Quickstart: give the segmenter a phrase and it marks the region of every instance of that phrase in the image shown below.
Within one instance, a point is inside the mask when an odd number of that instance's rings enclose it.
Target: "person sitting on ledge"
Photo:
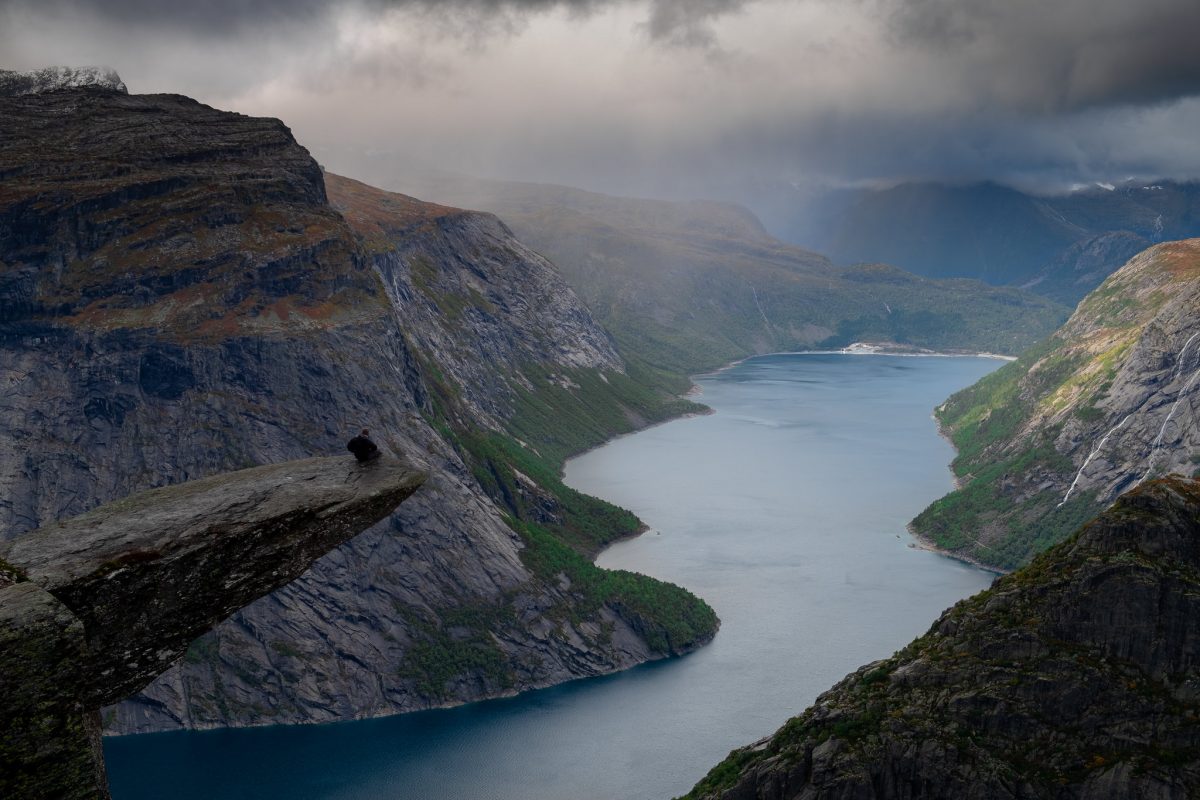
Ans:
[[[381,456],[381,451],[369,437],[369,430],[364,428],[361,433],[350,440],[347,445],[347,449],[352,452],[359,463],[365,463]]]

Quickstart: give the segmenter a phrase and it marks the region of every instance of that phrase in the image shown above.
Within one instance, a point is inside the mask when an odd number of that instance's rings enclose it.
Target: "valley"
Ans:
[[[114,69],[0,70],[0,549],[1,637],[65,647],[56,665],[113,657],[103,591],[58,608],[63,587],[28,565],[49,530],[85,531],[108,511],[142,503],[151,522],[189,485],[211,486],[314,464],[332,484],[344,479],[345,439],[366,427],[404,484],[357,521],[253,584],[179,634],[163,610],[239,583],[172,567],[170,546],[191,547],[188,530],[143,548],[128,534],[112,560],[73,539],[103,586],[151,575],[122,669],[64,670],[60,681],[12,649],[6,695],[32,708],[22,686],[62,695],[46,729],[74,771],[61,790],[37,787],[53,758],[0,770],[0,795],[104,798],[98,735],[104,731],[116,798],[153,797],[181,778],[194,796],[392,797],[400,784],[417,796],[565,798],[585,782],[596,797],[827,797],[991,797],[1182,798],[1200,790],[1195,628],[1200,271],[1193,182],[1131,180],[1051,196],[989,183],[916,183],[840,192],[819,222],[822,255],[775,237],[748,208],[727,202],[648,199],[557,185],[405,170],[367,149],[356,171],[318,163],[282,120],[223,111],[179,94],[133,94]],[[212,515],[222,535],[261,501],[250,497]],[[299,528],[290,516],[252,535],[266,540]],[[7,728],[43,731],[19,712],[4,718]]]
[[[945,606],[989,585],[993,575],[910,546],[903,521],[950,484],[948,447],[927,415],[931,402],[999,366],[994,359],[834,355],[764,356],[698,380],[703,399],[716,413],[672,422],[626,436],[568,462],[564,476],[568,485],[631,509],[651,527],[644,535],[606,548],[596,562],[606,569],[636,571],[687,587],[711,603],[723,622],[715,640],[691,655],[615,675],[457,709],[334,725],[119,737],[106,742],[115,798],[151,798],[166,781],[189,786],[180,799],[238,795],[245,774],[261,775],[253,793],[264,800],[297,796],[387,798],[401,785],[410,796],[505,800],[548,800],[581,797],[659,800],[684,793],[730,749],[783,724],[838,678],[880,652],[891,653],[923,630]],[[230,765],[228,773],[213,774],[211,763]]]

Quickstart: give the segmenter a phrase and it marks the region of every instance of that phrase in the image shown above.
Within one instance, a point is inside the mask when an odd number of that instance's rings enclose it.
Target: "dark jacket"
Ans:
[[[347,449],[352,452],[359,462],[364,462],[376,457],[379,455],[379,449],[370,439],[365,436],[359,435],[351,439],[347,445]]]

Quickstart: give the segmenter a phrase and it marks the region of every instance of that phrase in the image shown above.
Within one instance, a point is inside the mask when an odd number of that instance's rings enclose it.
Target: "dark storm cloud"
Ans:
[[[947,59],[947,66],[959,68],[983,101],[1034,112],[1051,113],[1109,105],[1150,103],[1200,93],[1200,49],[1195,42],[1200,29],[1200,1],[1187,0],[900,0],[885,5],[899,42],[935,51]]]
[[[284,24],[295,25],[315,21],[337,8],[358,8],[372,14],[400,10],[416,11],[428,17],[445,17],[453,29],[470,29],[473,36],[490,25],[509,33],[526,15],[561,9],[580,14],[587,14],[628,0],[206,0],[202,2],[163,2],[159,0],[0,0],[0,10],[13,9],[42,15],[84,13],[102,20],[187,32],[194,35],[227,35],[245,28]],[[652,0],[645,28],[653,39],[682,44],[708,46],[714,39],[708,25],[717,17],[740,8],[749,0]],[[465,26],[457,18],[466,18]]]
[[[745,176],[847,184],[912,178],[1016,180],[1026,185],[1118,180],[1129,175],[1200,176],[1200,49],[1191,41],[1200,29],[1200,0],[213,0],[187,3],[158,0],[0,0],[0,67],[27,69],[52,63],[112,65],[134,92],[183,92],[220,107],[283,118],[310,146],[362,153],[395,152],[425,164],[498,177],[570,183],[625,193],[694,192]]]
[[[644,26],[653,39],[669,41],[688,46],[709,47],[715,45],[715,35],[710,25],[717,18],[740,9],[745,3],[741,0],[656,0],[651,9],[650,17]]]

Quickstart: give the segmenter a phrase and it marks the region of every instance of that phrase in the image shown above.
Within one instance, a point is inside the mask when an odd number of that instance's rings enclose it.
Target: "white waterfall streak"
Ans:
[[[1151,473],[1157,453],[1161,446],[1165,431],[1180,403],[1200,377],[1199,368],[1180,392],[1152,445],[1146,470],[1134,486],[1142,484]],[[1110,429],[1093,449],[1077,473],[1063,499],[1057,506],[1061,506],[1067,502],[1086,468],[1112,435],[1138,412],[1135,410],[1123,418],[1117,425]],[[1170,380],[1171,384],[1177,379],[1183,367],[1189,347],[1200,335],[1199,330],[1186,341],[1180,352],[1176,367]]]
[[[1200,376],[1199,369],[1180,392],[1158,433],[1153,443],[1145,472],[1135,485],[1139,485],[1147,479],[1152,472],[1157,453],[1160,448],[1167,426],[1170,422],[1179,404]],[[1200,334],[1199,330],[1189,338],[1181,351],[1175,372],[1172,376],[1172,383],[1177,378],[1183,366],[1188,348]]]
[[[1060,507],[1067,502],[1086,468],[1103,447],[1112,434],[1122,427],[1130,419],[1138,412],[1135,410],[1123,418],[1117,425],[1110,429],[1093,449],[1083,464],[1077,472],[1075,477],[1063,499],[1058,505]]]
[[[1176,367],[1175,371],[1172,377],[1172,383],[1179,374],[1182,370],[1188,348],[1197,337],[1200,336],[1200,331],[1197,331],[1188,339],[1181,351]]]
[[[1151,473],[1157,453],[1160,448],[1167,427],[1181,402],[1191,389],[1200,376],[1199,368],[1181,391],[1165,420],[1155,440],[1150,454],[1146,471],[1134,486],[1139,485],[1147,479]]]
[[[760,303],[755,287],[751,286],[754,299],[758,310],[765,324],[770,328],[771,325]]]

